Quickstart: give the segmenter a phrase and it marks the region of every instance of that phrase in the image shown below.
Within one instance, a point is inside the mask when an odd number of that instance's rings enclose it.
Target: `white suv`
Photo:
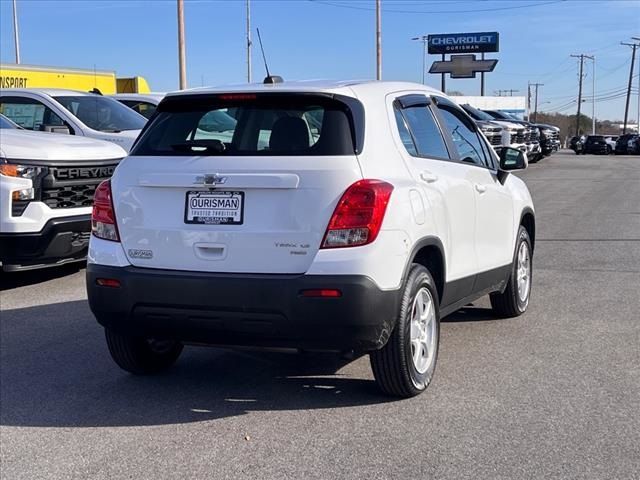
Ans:
[[[440,319],[487,293],[497,314],[511,317],[525,312],[529,301],[535,225],[532,201],[524,182],[507,171],[526,167],[523,152],[505,147],[495,154],[470,117],[441,93],[418,84],[383,82],[295,82],[173,93],[163,100],[128,157],[119,166],[110,182],[104,182],[96,192],[87,273],[88,296],[92,311],[105,328],[108,347],[118,366],[140,375],[165,370],[177,359],[184,343],[369,352],[375,380],[386,393],[408,397],[422,392],[432,379],[438,350]],[[223,114],[234,122],[215,122]]]

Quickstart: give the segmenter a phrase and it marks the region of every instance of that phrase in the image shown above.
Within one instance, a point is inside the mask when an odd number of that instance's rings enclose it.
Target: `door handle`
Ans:
[[[429,171],[422,171],[420,174],[420,178],[424,181],[428,183],[432,183],[438,180],[438,176],[435,174]]]
[[[487,187],[483,185],[479,184],[475,184],[475,188],[477,192],[481,194],[486,192]]]

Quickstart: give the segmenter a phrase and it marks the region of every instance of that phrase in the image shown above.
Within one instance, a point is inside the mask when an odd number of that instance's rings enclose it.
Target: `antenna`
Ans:
[[[257,33],[265,68],[267,75],[263,81],[264,84],[271,84],[282,83],[283,81],[282,77],[275,75],[271,77],[268,67],[266,57],[263,46],[260,33],[259,28],[257,28]]]
[[[270,77],[270,75],[267,63],[266,57],[263,46],[260,33],[259,28],[257,28],[257,33],[263,59],[267,76],[268,77]]]

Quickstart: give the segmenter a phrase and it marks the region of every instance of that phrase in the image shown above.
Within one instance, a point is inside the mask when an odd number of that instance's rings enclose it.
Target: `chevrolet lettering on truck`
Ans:
[[[524,152],[508,147],[492,146],[469,116],[441,92],[411,82],[339,82],[273,82],[229,88],[206,88],[167,94],[129,154],[117,168],[111,180],[101,183],[95,194],[86,280],[90,308],[105,331],[109,351],[116,364],[132,374],[153,374],[170,368],[188,344],[368,353],[375,381],[385,393],[400,397],[412,397],[426,390],[435,373],[440,338],[440,319],[488,293],[496,316],[523,315],[529,304],[535,236],[535,216],[531,197],[523,181],[511,172],[527,167]]]

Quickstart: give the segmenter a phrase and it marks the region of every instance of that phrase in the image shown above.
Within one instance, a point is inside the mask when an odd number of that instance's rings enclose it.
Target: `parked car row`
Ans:
[[[636,134],[626,134],[619,136],[592,135],[584,136],[575,136],[570,139],[569,146],[577,155],[584,154],[609,155],[611,154],[624,155],[640,154],[640,136]]]
[[[559,136],[560,128],[551,125],[541,124],[535,124],[517,119],[504,112],[492,110],[480,110],[468,104],[460,105],[476,122],[494,146],[507,146],[518,149],[526,153],[529,162],[534,163],[558,150],[560,145]]]

